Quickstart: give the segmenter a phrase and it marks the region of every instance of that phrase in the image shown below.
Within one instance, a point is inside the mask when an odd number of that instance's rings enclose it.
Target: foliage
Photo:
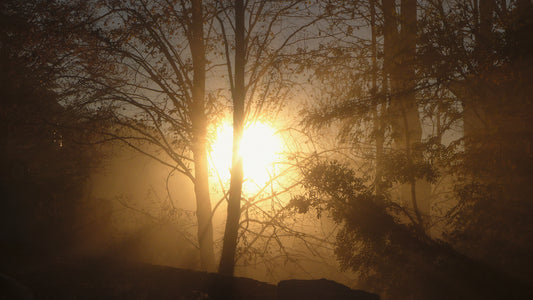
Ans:
[[[93,137],[90,133],[77,129],[92,126],[78,111],[69,111],[59,104],[57,96],[52,90],[51,82],[46,79],[52,70],[45,62],[45,57],[36,50],[45,42],[39,34],[40,28],[34,22],[30,14],[39,10],[39,2],[30,4],[16,1],[6,1],[1,8],[0,22],[7,25],[1,35],[0,48],[0,108],[1,152],[0,163],[2,170],[0,177],[2,200],[2,247],[8,257],[20,251],[25,254],[34,255],[38,252],[43,255],[50,255],[55,251],[62,249],[76,238],[74,230],[79,211],[84,204],[85,183],[88,177],[101,158],[101,154],[96,147],[87,145]],[[47,61],[54,60],[56,56],[50,56]]]
[[[424,179],[434,184],[438,178],[438,170],[431,164],[429,160],[424,160],[410,161],[406,154],[403,152],[392,152],[385,155],[383,159],[383,167],[385,171],[384,174],[385,179],[391,183],[408,183],[412,178],[419,179]],[[417,151],[421,151],[419,146]]]
[[[265,258],[274,245],[285,256],[284,235],[298,238],[309,248],[313,247],[309,236],[295,230],[291,213],[313,213],[320,219],[327,213],[340,228],[335,251],[342,268],[357,271],[363,284],[390,297],[415,298],[452,297],[462,292],[474,297],[481,287],[478,281],[496,282],[500,271],[532,283],[531,202],[532,88],[531,2],[526,0],[508,1],[277,1],[248,1],[239,25],[241,39],[239,45],[231,39],[236,26],[232,1],[204,1],[204,18],[195,24],[205,26],[205,34],[193,37],[194,2],[174,1],[37,1],[33,3],[12,0],[2,3],[2,68],[2,141],[16,138],[22,154],[34,155],[37,147],[45,148],[33,162],[54,164],[50,177],[38,177],[44,194],[63,193],[70,200],[78,191],[66,184],[62,190],[63,171],[87,168],[92,152],[66,140],[92,138],[96,132],[101,140],[117,139],[197,182],[200,171],[194,152],[200,149],[204,158],[208,147],[207,124],[214,124],[231,105],[227,100],[239,93],[239,120],[274,119],[297,83],[307,80],[306,92],[315,92],[312,106],[304,110],[303,128],[338,130],[340,140],[335,149],[325,151],[335,159],[308,163],[320,155],[315,151],[286,163],[302,170],[302,195],[294,196],[287,207],[271,200],[297,186],[298,177],[280,191],[274,189],[278,173],[257,195],[247,196],[237,192],[234,199],[244,209],[233,218],[234,239],[241,243],[232,255]],[[416,31],[406,30],[406,5],[415,5]],[[433,192],[416,199],[421,183],[427,183]],[[416,45],[402,39],[416,35]],[[405,54],[400,48],[405,46],[417,53]],[[77,184],[86,173],[70,178]],[[201,52],[191,45],[201,39]],[[84,129],[69,136],[69,128]],[[429,203],[425,212],[416,204]],[[390,15],[385,14],[386,3],[393,10]],[[33,148],[25,140],[39,140]],[[411,72],[415,78],[401,78]],[[208,191],[207,184],[197,190]]]
[[[531,172],[531,155],[528,146],[531,142],[531,90],[532,68],[530,55],[531,37],[523,35],[531,23],[531,7],[528,1],[495,2],[473,1],[418,1],[417,57],[407,63],[415,65],[417,77],[412,91],[395,89],[394,72],[387,78],[387,57],[380,55],[388,36],[384,30],[386,17],[376,1],[363,1],[357,5],[359,9],[348,10],[342,5],[335,5],[337,19],[331,21],[331,27],[338,28],[357,24],[368,31],[348,31],[346,35],[339,34],[339,45],[351,44],[353,55],[349,57],[330,57],[329,72],[315,72],[315,79],[326,86],[318,95],[323,104],[306,112],[304,123],[314,128],[340,125],[340,140],[351,147],[347,157],[356,157],[347,165],[327,161],[303,172],[305,193],[292,199],[291,204],[295,211],[305,213],[315,209],[320,216],[327,210],[336,221],[344,224],[337,237],[336,252],[338,260],[344,268],[358,271],[364,282],[387,298],[416,298],[455,297],[460,294],[482,293],[477,281],[497,282],[498,274],[505,273],[531,283],[530,260],[526,255],[532,248],[529,229]],[[394,114],[404,93],[416,94],[416,110],[426,137],[399,151]],[[401,201],[402,183],[411,185],[411,196],[416,193],[418,179],[423,179],[432,184],[433,193],[418,201],[430,201],[432,210],[426,215],[419,214],[420,208]],[[348,188],[357,182],[364,182],[364,188]],[[364,55],[372,52],[372,47],[378,48],[377,55]],[[521,36],[519,48],[511,46],[518,42],[515,36]],[[377,39],[369,40],[368,32],[377,35]],[[378,8],[377,15],[372,15],[373,4]],[[336,31],[329,29],[329,36],[336,36]],[[416,224],[428,222],[426,229]],[[333,52],[332,45],[322,53]],[[512,285],[508,279],[502,279],[504,284]],[[447,278],[458,277],[453,283]]]
[[[60,37],[61,45],[58,50],[63,59],[54,64],[58,71],[52,80],[57,85],[55,90],[65,106],[85,112],[89,118],[110,125],[94,129],[104,141],[118,140],[189,178],[195,185],[199,239],[212,231],[203,229],[202,220],[210,224],[213,212],[210,208],[207,157],[211,135],[218,123],[232,107],[230,99],[237,91],[243,96],[245,121],[274,120],[281,110],[294,82],[290,57],[305,31],[317,21],[310,15],[309,2],[300,0],[277,3],[262,1],[246,1],[245,38],[245,50],[233,58],[237,46],[233,39],[235,29],[233,5],[231,1],[95,1],[52,1],[49,7],[57,10],[57,17],[50,20],[50,32]],[[246,208],[262,216],[265,211],[253,203]],[[240,77],[245,86],[237,86],[235,65],[239,63]],[[238,213],[232,218],[235,230],[239,228]],[[282,26],[295,17],[301,20],[290,26]],[[261,227],[272,227],[272,223],[255,223]],[[236,197],[239,202],[242,195],[238,191]],[[251,230],[246,230],[247,234],[256,234]],[[199,27],[206,29],[200,33]]]
[[[405,214],[399,206],[392,202],[379,199],[363,178],[359,178],[349,166],[333,161],[319,163],[309,168],[304,175],[305,194],[294,197],[289,204],[289,208],[300,213],[307,213],[314,210],[319,218],[326,211],[341,227],[336,238],[335,252],[342,269],[349,269],[359,272],[359,285],[370,290],[379,291],[382,296],[399,299],[416,298],[448,299],[460,295],[465,298],[485,296],[491,298],[515,293],[519,295],[524,292],[524,286],[513,282],[490,267],[460,254],[444,242],[430,237],[405,221]],[[503,287],[486,288],[488,282],[497,283]],[[516,289],[513,293],[507,289],[512,286]]]

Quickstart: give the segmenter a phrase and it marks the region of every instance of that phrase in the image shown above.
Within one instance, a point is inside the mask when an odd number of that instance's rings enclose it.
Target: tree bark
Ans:
[[[413,152],[413,146],[422,141],[422,127],[416,100],[416,86],[415,69],[417,26],[417,0],[401,0],[400,32],[398,32],[394,17],[395,10],[394,1],[387,0],[388,7],[384,7],[384,14],[392,19],[386,33],[392,35],[384,42],[394,43],[394,46],[388,46],[388,56],[390,68],[391,94],[391,112],[394,116],[393,129],[394,142],[393,147],[407,156],[408,168],[413,167],[416,161],[422,160],[422,155]],[[429,216],[429,209],[430,185],[425,179],[418,179],[413,176],[409,183],[400,185],[400,200],[409,205],[414,211],[416,219],[420,228],[424,228]]]
[[[227,216],[222,253],[219,269],[219,273],[230,276],[234,275],[235,258],[239,226],[241,197],[243,178],[243,165],[242,158],[240,154],[240,143],[242,138],[244,127],[244,109],[245,87],[244,77],[245,69],[245,28],[244,22],[245,12],[243,0],[235,0],[235,72],[234,89],[232,94],[233,102],[233,145],[232,164],[229,195],[227,211]]]
[[[195,192],[197,208],[196,212],[198,224],[198,238],[200,250],[201,266],[204,271],[215,271],[215,264],[213,240],[213,230],[211,218],[212,212],[209,189],[207,150],[207,118],[205,112],[205,81],[206,73],[205,68],[206,64],[203,34],[203,15],[202,0],[194,0],[192,3],[192,16],[190,46],[193,63],[193,76],[191,118],[193,134],[193,144],[192,148],[194,164],[195,176],[194,188]]]
[[[395,9],[395,0],[382,0],[382,9],[384,21],[383,27],[384,43],[384,68],[383,72],[385,87],[384,85],[384,90],[392,89],[392,83],[395,72],[396,66],[395,59],[396,61],[395,47],[397,44],[398,37],[396,16]]]
[[[531,0],[518,0],[517,6],[518,8],[518,10],[521,14],[526,15],[529,13],[532,8],[533,5]]]
[[[383,196],[382,179],[383,152],[384,142],[384,133],[383,114],[380,114],[379,109],[385,107],[385,102],[382,97],[385,93],[378,95],[377,78],[377,41],[376,18],[375,0],[370,0],[370,11],[371,33],[371,40],[372,44],[371,48],[372,56],[372,84],[371,97],[374,102],[373,109],[373,122],[375,138],[376,155],[375,159],[376,163],[376,168],[374,184],[375,186],[375,194],[379,197]],[[384,202],[380,199],[381,204]]]
[[[480,0],[479,3],[479,30],[477,38],[477,45],[480,52],[486,55],[490,52],[491,48],[491,42],[493,19],[493,15],[495,7],[495,3],[494,0]]]

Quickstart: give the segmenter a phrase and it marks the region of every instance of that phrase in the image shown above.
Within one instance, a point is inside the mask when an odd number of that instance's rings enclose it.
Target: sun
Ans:
[[[244,192],[253,192],[258,190],[270,181],[274,166],[273,164],[278,160],[282,147],[280,139],[273,127],[261,122],[256,122],[246,127],[244,131],[241,143],[241,153],[243,160],[244,180],[244,184],[243,188]],[[232,156],[233,130],[230,124],[226,123],[217,130],[216,137],[211,148],[211,166],[223,182],[228,182],[230,178],[230,172]]]

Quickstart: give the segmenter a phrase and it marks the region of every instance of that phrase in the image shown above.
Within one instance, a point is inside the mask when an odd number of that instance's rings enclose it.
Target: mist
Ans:
[[[3,0],[0,11],[0,298],[13,299],[520,299],[533,298],[532,170],[533,4],[531,0],[485,1],[364,0],[360,1],[255,0],[213,1]]]

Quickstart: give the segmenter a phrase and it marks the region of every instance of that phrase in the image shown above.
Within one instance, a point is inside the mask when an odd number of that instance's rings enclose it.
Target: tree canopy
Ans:
[[[51,156],[68,152],[72,159],[57,164],[67,171],[93,161],[82,154],[74,155],[75,144],[67,143],[67,138],[97,142],[119,141],[185,177],[194,184],[197,240],[203,270],[214,271],[221,247],[220,274],[233,275],[240,258],[291,257],[287,242],[297,240],[316,257],[319,245],[329,243],[331,235],[317,236],[296,228],[300,216],[333,222],[334,253],[341,269],[356,273],[357,283],[390,299],[417,298],[490,297],[520,296],[533,281],[531,205],[532,82],[533,77],[532,42],[533,11],[530,0],[500,1],[373,0],[351,1],[212,1],[144,0],[38,1],[33,3],[11,0],[3,4],[1,41],[2,141],[42,138],[56,147]],[[286,139],[285,154],[265,186],[252,196],[243,192],[244,175],[239,145],[247,125],[259,120],[279,125],[277,133]],[[210,170],[209,161],[216,128],[225,118],[233,121],[231,180],[226,185]],[[227,205],[226,230],[218,241],[212,218],[220,204]],[[220,201],[214,200],[213,187],[217,178],[222,190]],[[302,110],[296,118],[285,111]]]

